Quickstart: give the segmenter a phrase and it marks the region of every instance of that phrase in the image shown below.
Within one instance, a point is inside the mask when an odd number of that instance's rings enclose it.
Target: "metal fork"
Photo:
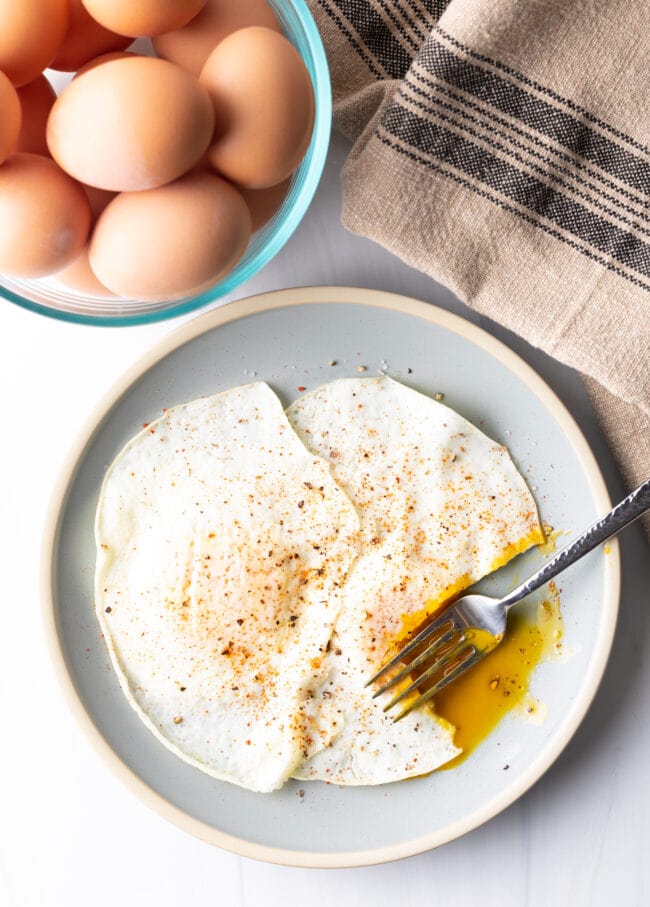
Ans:
[[[399,691],[384,708],[385,713],[412,695],[426,683],[431,685],[397,715],[395,722],[400,720],[430,699],[476,664],[501,641],[506,630],[508,612],[511,607],[577,561],[601,543],[615,535],[650,508],[650,478],[640,486],[535,573],[500,600],[477,594],[465,595],[449,606],[409,642],[369,680],[366,686],[370,686],[401,664],[402,668],[376,691],[373,698],[384,694],[417,669],[423,668],[407,687]],[[478,640],[486,631],[489,636],[489,643],[480,646]],[[411,653],[414,658],[404,662]],[[418,651],[427,642],[426,648]]]

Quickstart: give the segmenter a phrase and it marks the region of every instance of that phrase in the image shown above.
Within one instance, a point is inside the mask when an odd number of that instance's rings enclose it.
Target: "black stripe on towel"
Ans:
[[[330,8],[335,6],[341,15],[352,25],[353,29],[371,54],[384,70],[389,78],[403,78],[412,63],[413,58],[387,26],[386,22],[374,7],[364,0],[339,0],[324,3],[318,0],[331,15]],[[348,38],[350,29],[342,29]],[[341,24],[337,23],[341,29]]]
[[[567,148],[573,153],[606,171],[610,175],[645,194],[650,193],[650,163],[570,114],[491,71],[459,56],[432,36],[424,45],[417,61],[432,76],[468,94],[499,111],[521,122]]]
[[[455,47],[479,61],[490,65],[508,74],[515,79],[531,87],[540,93],[544,94],[586,118],[614,136],[645,154],[650,154],[650,148],[634,139],[620,130],[607,123],[582,106],[534,80],[527,77],[516,70],[499,61],[486,56],[475,51],[446,32],[438,25],[435,30]]]
[[[572,248],[634,284],[646,290],[650,290],[650,284],[636,278],[615,265],[610,261],[584,247],[558,230],[540,222],[525,212],[504,201],[473,182],[457,174],[442,166],[436,164],[411,150],[405,148],[380,131],[378,138],[381,143],[394,150],[418,164],[425,165],[433,171],[442,175],[480,197],[487,199],[500,208],[512,214]]]
[[[395,101],[387,110],[382,119],[382,126],[390,136],[421,152],[462,172],[475,181],[495,191],[544,220],[549,221],[597,251],[645,277],[650,277],[650,245],[610,222],[541,180],[507,162],[467,139],[405,108]]]
[[[639,143],[585,111],[576,104],[508,67],[473,51],[437,27],[422,47],[418,60],[423,69],[436,79],[469,95],[562,146],[571,153],[646,196],[650,194],[650,161],[635,153],[631,148],[644,149]],[[335,20],[355,49],[368,64],[368,56],[377,64],[370,69],[380,78],[378,66],[388,78],[403,79],[411,63],[410,55],[393,34],[382,17],[368,0],[317,0]],[[425,7],[435,16],[440,15],[445,5],[441,0],[427,0]],[[497,68],[512,78],[507,78],[485,67]],[[603,130],[620,139],[624,147],[614,138],[604,135]],[[358,35],[359,41],[352,37],[353,30]]]

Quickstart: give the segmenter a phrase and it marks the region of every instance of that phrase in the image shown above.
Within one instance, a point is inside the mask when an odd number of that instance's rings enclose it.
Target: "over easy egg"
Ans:
[[[358,520],[354,509],[332,477],[326,463],[311,455],[290,429],[279,400],[267,385],[256,383],[169,409],[129,443],[106,473],[97,513],[96,610],[124,691],[142,719],[172,751],[208,773],[258,791],[277,789],[301,762],[315,704],[308,694],[338,613],[339,587],[354,559]]]
[[[106,190],[121,191],[148,189],[170,182],[189,170],[205,152],[213,132],[214,116],[210,100],[205,91],[191,76],[179,67],[166,61],[136,56],[125,56],[96,66],[86,71],[71,82],[54,105],[48,124],[47,140],[52,155],[65,170],[81,182]]]
[[[111,202],[98,221],[90,248],[90,265],[100,281],[117,295],[150,301],[164,301],[182,298],[207,288],[233,267],[244,252],[251,233],[250,215],[245,202],[235,188],[214,174],[192,173],[166,186],[150,191],[121,194]]]
[[[97,513],[96,610],[122,688],[143,721],[178,756],[208,773],[258,791],[273,791],[291,777],[350,785],[387,783],[429,772],[459,755],[450,724],[425,707],[396,723],[382,710],[392,693],[375,699],[366,682],[409,628],[435,612],[440,602],[543,538],[534,501],[506,450],[445,406],[383,376],[376,378],[338,380],[299,397],[285,414],[271,388],[258,382],[168,409],[129,442],[106,473]]]

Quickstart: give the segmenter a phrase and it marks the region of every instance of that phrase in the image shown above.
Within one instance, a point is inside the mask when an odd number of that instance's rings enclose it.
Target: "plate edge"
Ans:
[[[540,758],[531,764],[517,785],[443,831],[380,848],[345,853],[293,851],[250,842],[222,832],[190,816],[157,793],[128,767],[109,745],[86,710],[68,671],[54,607],[53,582],[59,517],[65,503],[74,473],[99,426],[130,386],[159,361],[194,338],[214,328],[259,312],[290,306],[315,303],[358,304],[401,312],[441,325],[487,351],[521,379],[558,420],[586,473],[597,507],[604,513],[612,506],[599,466],[582,432],[564,404],[532,367],[501,341],[465,319],[429,303],[389,292],[340,286],[316,286],[278,290],[240,299],[204,312],[163,337],[123,373],[91,411],[58,472],[47,512],[42,539],[40,572],[41,612],[50,660],[68,706],[97,753],[127,787],[152,810],[194,836],[240,855],[278,864],[309,868],[349,868],[400,860],[443,845],[480,826],[512,804],[540,779],[572,738],[590,706],[597,691],[608,660],[616,624],[620,589],[620,554],[617,540],[613,540],[605,565],[605,622],[591,659],[591,670],[585,679],[585,695],[558,730],[558,741]]]

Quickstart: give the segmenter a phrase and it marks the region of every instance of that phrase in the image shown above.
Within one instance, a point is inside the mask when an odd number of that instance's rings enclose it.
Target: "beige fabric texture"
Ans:
[[[650,477],[650,126],[650,8],[646,0],[615,4],[592,0],[453,0],[448,3],[419,0],[310,0],[326,46],[333,79],[336,127],[356,141],[342,174],[344,193],[343,223],[351,231],[374,240],[451,289],[464,302],[580,372],[629,488]]]

